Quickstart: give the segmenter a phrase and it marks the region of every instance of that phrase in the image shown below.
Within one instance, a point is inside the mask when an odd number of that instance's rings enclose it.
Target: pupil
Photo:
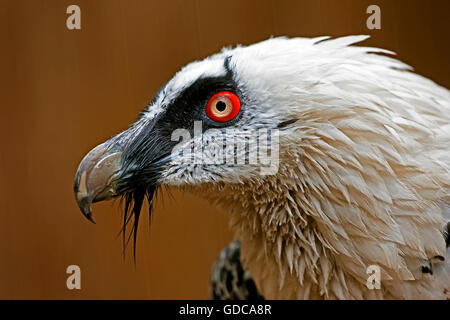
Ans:
[[[219,101],[218,103],[217,101],[216,108],[219,112],[223,112],[226,108],[226,104],[222,101]]]

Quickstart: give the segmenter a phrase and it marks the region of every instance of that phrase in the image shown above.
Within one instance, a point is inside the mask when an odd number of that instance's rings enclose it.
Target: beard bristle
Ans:
[[[137,235],[139,222],[143,204],[146,197],[148,202],[149,218],[149,228],[150,230],[153,201],[156,196],[157,186],[151,186],[149,187],[138,187],[131,191],[125,193],[122,197],[121,201],[124,205],[123,214],[123,223],[121,232],[123,240],[123,253],[125,257],[127,247],[132,237],[133,239],[133,254],[135,264],[136,262],[136,253]],[[133,221],[132,227],[128,235],[126,231],[128,224]]]

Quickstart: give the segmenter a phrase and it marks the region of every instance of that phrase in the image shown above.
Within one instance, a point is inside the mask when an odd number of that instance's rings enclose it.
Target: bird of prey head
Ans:
[[[249,267],[265,297],[286,298],[299,297],[332,298],[417,297],[416,292],[432,291],[429,286],[435,286],[441,296],[448,283],[439,278],[445,286],[420,282],[415,292],[403,280],[421,280],[423,267],[446,260],[444,226],[449,200],[450,164],[450,96],[449,91],[411,72],[408,66],[386,55],[390,51],[351,45],[368,38],[362,35],[335,39],[321,38],[274,38],[246,47],[227,48],[203,60],[188,64],[163,86],[136,122],[126,130],[94,148],[82,160],[75,177],[74,189],[77,202],[84,215],[92,221],[91,203],[122,196],[125,203],[124,228],[134,214],[134,239],[144,198],[151,203],[159,186],[174,186],[187,189],[224,205],[232,212],[233,225],[239,236]],[[366,268],[370,265],[377,265],[392,288],[382,294],[366,289]]]
[[[88,219],[92,220],[91,203],[121,196],[125,198],[126,212],[134,213],[137,223],[141,206],[145,196],[151,201],[159,186],[175,186],[198,187],[210,184],[244,184],[260,180],[272,172],[276,173],[279,160],[278,146],[283,144],[284,135],[289,140],[288,126],[297,120],[293,97],[301,98],[310,91],[310,81],[320,81],[306,70],[300,70],[301,60],[297,56],[298,49],[305,45],[312,45],[325,39],[294,39],[276,38],[245,48],[226,49],[201,61],[193,62],[185,67],[163,86],[137,120],[130,128],[96,147],[81,162],[75,178],[75,193],[80,209]],[[297,80],[302,79],[303,84]]]

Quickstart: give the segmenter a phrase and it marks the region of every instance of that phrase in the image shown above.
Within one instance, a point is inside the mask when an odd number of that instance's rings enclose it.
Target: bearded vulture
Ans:
[[[367,36],[348,36],[339,38],[274,38],[245,47],[227,48],[203,60],[188,64],[163,86],[135,123],[126,130],[91,150],[81,162],[75,177],[74,188],[76,199],[83,214],[92,221],[91,203],[121,196],[124,203],[124,229],[131,220],[131,234],[135,240],[143,200],[148,199],[151,211],[153,197],[160,186],[179,187],[223,206],[230,213],[231,225],[240,243],[223,254],[213,273],[213,297],[223,297],[224,291],[220,287],[221,272],[226,272],[227,260],[236,262],[241,273],[228,287],[247,285],[246,292],[228,294],[228,298],[247,298],[250,290],[254,298],[279,299],[448,299],[450,287],[449,221],[450,217],[450,91],[413,72],[409,66],[391,57],[392,51],[353,45],[364,40]],[[250,273],[246,275],[240,261]]]

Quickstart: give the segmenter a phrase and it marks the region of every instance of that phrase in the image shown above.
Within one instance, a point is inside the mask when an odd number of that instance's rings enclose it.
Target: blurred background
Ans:
[[[367,34],[373,36],[363,44],[394,50],[400,59],[413,66],[417,72],[448,88],[450,84],[449,0],[403,0],[399,1],[353,0],[180,0],[161,1],[125,0],[51,0],[0,1],[0,299],[204,299],[209,297],[209,279],[212,265],[220,250],[232,239],[226,213],[196,197],[172,190],[172,198],[165,193],[157,201],[150,233],[146,216],[141,223],[137,247],[137,263],[133,262],[131,245],[124,256],[120,235],[121,219],[118,201],[93,205],[97,222],[94,226],[84,218],[77,207],[73,193],[73,178],[79,162],[90,149],[129,126],[161,86],[188,62],[208,56],[224,46],[253,43],[274,36],[305,36]],[[66,7],[76,3],[81,9],[81,30],[68,30],[66,26]],[[81,290],[68,290],[66,286],[66,267],[73,264],[81,267]],[[381,9],[381,30],[368,30],[366,7],[376,3]]]

